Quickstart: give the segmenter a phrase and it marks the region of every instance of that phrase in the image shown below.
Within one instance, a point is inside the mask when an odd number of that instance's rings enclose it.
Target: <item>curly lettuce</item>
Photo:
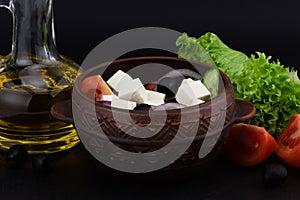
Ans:
[[[257,111],[255,117],[247,122],[254,125],[265,127],[274,137],[277,137],[293,115],[300,112],[300,83],[296,71],[283,66],[279,61],[275,62],[271,60],[271,56],[267,56],[263,53],[257,52],[249,57],[242,52],[234,50],[225,45],[216,34],[208,32],[197,39],[189,36],[185,33],[177,39],[176,44],[179,48],[178,52],[178,56],[183,58],[196,60],[210,64],[213,64],[226,73],[230,79],[234,87],[236,98],[244,99],[252,102],[255,106]]]

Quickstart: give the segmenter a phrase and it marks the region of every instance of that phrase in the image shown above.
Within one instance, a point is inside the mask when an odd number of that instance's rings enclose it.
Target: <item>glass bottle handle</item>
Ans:
[[[11,0],[0,0],[0,7],[4,7],[8,9],[10,9],[10,4]]]

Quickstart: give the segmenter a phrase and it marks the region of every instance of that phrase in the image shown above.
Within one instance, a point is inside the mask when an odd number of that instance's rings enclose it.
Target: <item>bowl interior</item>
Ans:
[[[119,70],[121,70],[129,74],[133,78],[139,78],[144,85],[151,82],[155,82],[163,76],[169,72],[173,71],[177,69],[188,69],[200,74],[202,78],[207,71],[216,68],[201,62],[189,61],[184,59],[180,59],[175,57],[140,57],[136,58],[132,58],[124,59],[117,60],[113,62],[109,62],[99,65],[88,70],[81,75],[76,83],[78,91],[82,97],[89,101],[93,101],[84,94],[82,92],[78,86],[81,84],[84,79],[90,76],[100,74],[105,81],[106,81],[115,73]],[[220,72],[219,81],[219,86],[218,95],[216,98],[221,94],[225,92],[226,87],[229,87],[230,83],[229,79],[223,72],[219,71]],[[208,101],[205,103],[199,106],[207,106]],[[102,104],[101,106],[106,107],[110,107]],[[143,111],[131,111],[134,112],[145,112]],[[197,105],[190,107],[197,107]]]

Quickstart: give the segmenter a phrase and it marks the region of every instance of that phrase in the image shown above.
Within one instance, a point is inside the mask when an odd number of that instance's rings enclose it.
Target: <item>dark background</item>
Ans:
[[[249,54],[260,51],[272,56],[275,60],[279,59],[284,65],[296,68],[299,66],[298,58],[300,41],[300,16],[299,11],[300,3],[295,0],[270,0],[262,1],[258,0],[246,1],[231,0],[227,1],[216,0],[182,1],[165,1],[161,0],[143,1],[117,1],[113,0],[109,1],[89,0],[84,1],[64,0],[54,0],[55,21],[57,45],[60,53],[72,58],[80,64],[88,53],[96,46],[104,40],[118,33],[134,28],[150,26],[154,26],[168,28],[176,30],[180,32],[186,32],[191,36],[198,37],[208,31],[217,33],[223,41],[231,47]],[[6,54],[10,52],[11,38],[11,18],[9,12],[1,8],[0,15],[0,54]]]
[[[84,1],[64,0],[56,0],[54,6],[55,16],[56,38],[58,48],[61,53],[73,59],[80,64],[88,53],[96,46],[104,40],[113,35],[132,28],[155,26],[173,29],[197,37],[208,31],[217,33],[226,44],[231,47],[249,54],[260,51],[272,56],[275,60],[279,59],[283,65],[300,69],[299,63],[300,25],[299,1],[294,0],[252,1],[218,1],[214,0],[198,1],[140,1],[112,1],[89,0]],[[58,155],[53,155],[55,162],[54,171],[48,175],[41,175],[34,172],[29,159],[23,168],[15,170],[9,169],[6,165],[4,159],[5,153],[0,151],[0,199],[7,199],[132,199],[300,199],[300,170],[286,166],[289,173],[288,178],[282,187],[276,188],[266,188],[263,184],[261,174],[266,163],[282,163],[276,156],[261,164],[254,167],[240,167],[221,158],[210,170],[181,176],[174,174],[170,176],[174,179],[170,181],[164,176],[151,179],[135,179],[129,176],[108,170],[93,159],[81,145],[72,150]],[[1,8],[0,13],[0,55],[9,54],[11,45],[12,19],[9,12]]]
[[[299,11],[300,3],[295,0],[268,0],[262,1],[258,0],[246,1],[231,0],[227,1],[214,0],[182,1],[166,1],[162,0],[146,1],[105,1],[89,0],[84,3],[75,3],[71,0],[55,1],[57,41],[59,50],[63,53],[71,57],[80,62],[88,52],[105,39],[120,32],[133,28],[148,26],[155,26],[173,29],[182,32],[187,32],[189,35],[197,37],[208,31],[217,33],[226,44],[233,48],[247,53],[248,55],[257,51],[262,51],[276,59],[281,60],[283,64],[294,67],[298,67],[299,50],[300,40],[300,16]]]

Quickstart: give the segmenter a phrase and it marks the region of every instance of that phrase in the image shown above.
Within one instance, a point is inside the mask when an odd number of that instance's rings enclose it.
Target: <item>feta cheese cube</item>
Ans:
[[[194,81],[195,86],[193,86],[193,90],[195,93],[197,98],[204,101],[209,99],[211,95],[210,91],[208,90],[200,80],[196,80],[198,81]]]
[[[112,101],[113,98],[117,96],[113,95],[102,95],[101,101]]]
[[[181,84],[175,97],[178,103],[188,106],[190,106],[200,104],[205,102],[204,100],[208,98],[210,96],[210,92],[208,90],[202,83],[200,80],[196,81],[193,81],[193,80],[189,78],[190,79],[185,79]]]
[[[119,97],[115,96],[112,99],[111,103],[111,107],[113,107],[123,109],[132,110],[136,107],[136,103],[131,101],[120,99]]]
[[[147,90],[147,98],[143,103],[150,105],[157,106],[163,104],[164,104],[165,94],[154,91],[151,91]]]
[[[119,92],[120,88],[121,85],[126,84],[126,82],[130,81],[132,80],[131,76],[130,76],[126,73],[121,70],[119,70],[106,82],[117,92]]]
[[[183,105],[188,106],[196,105],[196,101],[195,101],[196,99],[194,95],[192,94],[191,93],[189,89],[191,89],[187,86],[189,85],[184,85],[180,86],[177,92],[175,97],[177,102]]]
[[[134,101],[138,103],[143,102],[146,98],[147,100],[147,94],[145,89],[142,83],[139,78],[136,78],[136,79],[129,81],[127,81],[125,85],[125,82],[124,84],[122,83],[120,87],[119,94],[118,93],[119,98],[126,100],[130,100]]]
[[[143,104],[146,104],[152,106],[158,106],[164,104],[164,101],[156,100],[147,100],[143,102],[145,103]]]
[[[119,100],[124,100],[128,102],[134,102],[137,104],[141,104],[156,105],[154,106],[160,105],[164,103],[165,94],[160,93],[158,92],[146,90],[139,78],[133,79],[127,74],[120,70],[114,74],[107,82],[114,90],[118,92],[118,96]],[[101,97],[104,101],[107,100],[109,101],[112,98],[108,96]],[[111,104],[116,106],[116,102],[125,103],[118,101],[114,100],[115,102]],[[123,104],[121,107],[124,108]]]
[[[210,96],[210,92],[209,91],[203,84],[200,80],[194,81],[190,78],[183,80],[182,85],[188,85],[190,92],[198,99],[204,100],[208,98]]]
[[[164,100],[165,96],[165,94],[154,91],[147,90],[148,98],[148,100]]]
[[[144,87],[140,87],[137,91],[133,93],[131,99],[129,99],[139,104],[143,104],[148,98],[148,95],[147,91]]]

